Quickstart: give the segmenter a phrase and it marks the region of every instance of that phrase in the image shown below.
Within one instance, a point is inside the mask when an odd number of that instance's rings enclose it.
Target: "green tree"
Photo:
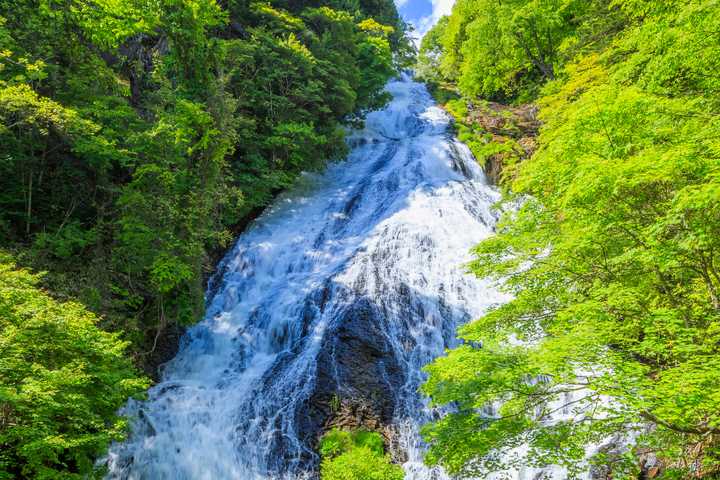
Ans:
[[[115,414],[129,396],[142,394],[149,382],[139,375],[126,355],[127,343],[97,327],[98,318],[78,303],[56,301],[38,287],[39,277],[16,267],[8,254],[0,252],[0,478],[80,478],[93,472],[94,459],[103,452],[111,441],[121,439],[125,433],[126,421]]]
[[[438,20],[434,27],[424,35],[421,42],[417,60],[416,71],[417,77],[427,82],[436,83],[445,80],[444,76],[440,70],[440,62],[445,57],[444,47],[442,42],[450,17],[444,16]]]
[[[720,256],[720,172],[718,132],[718,78],[706,73],[718,69],[717,38],[707,34],[718,30],[720,8],[716,2],[687,0],[668,8],[655,2],[617,1],[611,6],[634,18],[608,42],[600,42],[594,50],[585,48],[544,87],[539,100],[543,125],[536,154],[520,166],[507,199],[521,206],[507,209],[496,236],[477,246],[471,270],[479,276],[492,278],[514,298],[460,331],[467,343],[427,368],[431,376],[424,388],[436,404],[454,404],[458,410],[426,428],[425,433],[432,446],[427,460],[445,465],[453,472],[485,473],[505,466],[501,454],[527,443],[527,453],[514,461],[529,465],[559,464],[578,474],[588,445],[613,440],[626,447],[617,454],[601,453],[591,460],[617,478],[637,478],[641,454],[655,454],[663,463],[662,478],[714,477],[720,469],[720,374],[720,307],[718,300]],[[571,419],[551,420],[562,410],[573,414]],[[500,405],[496,415],[487,414],[488,405]]]
[[[554,79],[559,69],[581,51],[607,41],[625,17],[607,0],[582,1],[578,0],[515,0],[499,2],[491,0],[459,0],[454,7],[451,15],[437,23],[425,37],[419,58],[422,76],[429,79],[436,78],[455,81],[463,94],[470,97],[478,95],[488,99],[511,101],[526,101],[536,96],[540,87],[545,81]],[[430,56],[435,59],[428,63]]]

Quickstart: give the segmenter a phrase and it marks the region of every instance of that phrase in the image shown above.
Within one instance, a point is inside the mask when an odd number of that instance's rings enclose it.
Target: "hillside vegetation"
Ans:
[[[493,100],[513,104],[535,101],[542,124],[533,156],[512,166],[505,176],[506,200],[520,208],[506,208],[496,236],[478,245],[470,269],[479,276],[494,278],[515,298],[462,329],[466,343],[428,367],[430,378],[424,389],[436,404],[453,404],[457,410],[424,429],[431,448],[427,459],[457,473],[482,474],[512,465],[564,465],[572,472],[583,470],[586,447],[604,445],[591,460],[600,478],[716,478],[720,473],[720,73],[720,3],[714,0],[507,0],[458,0],[452,12],[423,39],[418,69],[426,80],[458,90],[464,106]],[[525,442],[530,448],[514,458],[502,454]],[[573,420],[551,421],[559,411],[572,414]],[[483,407],[502,404],[495,416]]]
[[[202,316],[205,278],[234,235],[280,191],[290,185],[302,171],[313,170],[344,154],[343,126],[387,101],[382,87],[411,51],[394,5],[391,0],[278,0],[269,2],[245,0],[0,0],[0,249],[0,478],[86,478],[110,440],[122,437],[125,426],[114,414],[130,395],[138,395],[148,383],[135,367],[152,370],[166,328],[193,323]]]

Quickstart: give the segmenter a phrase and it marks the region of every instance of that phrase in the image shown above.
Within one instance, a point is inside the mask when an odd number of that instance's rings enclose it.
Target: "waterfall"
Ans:
[[[333,411],[329,401],[362,401],[393,433],[395,449],[401,452],[407,480],[436,480],[448,478],[441,470],[424,467],[418,427],[436,415],[417,391],[424,378],[422,367],[457,342],[453,337],[457,326],[479,316],[490,306],[505,299],[488,284],[464,272],[471,247],[492,234],[497,215],[491,208],[500,195],[489,185],[467,147],[452,138],[448,116],[436,106],[424,86],[403,75],[386,86],[393,99],[385,109],[368,114],[364,128],[349,134],[350,156],[330,166],[321,174],[306,174],[249,227],[222,262],[209,288],[205,318],[185,334],[178,356],[164,367],[161,382],[151,388],[145,401],[131,401],[122,412],[132,420],[132,434],[125,442],[113,445],[106,461],[111,479],[235,479],[242,480],[314,478],[318,460],[314,441]]]

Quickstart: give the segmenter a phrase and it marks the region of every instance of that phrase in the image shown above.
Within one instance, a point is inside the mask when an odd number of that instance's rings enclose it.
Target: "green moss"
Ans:
[[[321,480],[401,480],[405,477],[402,468],[391,463],[389,456],[385,454],[382,436],[376,432],[365,430],[348,431],[338,429],[334,429],[324,435],[320,443],[320,453],[322,457],[321,470]]]
[[[361,430],[354,433],[353,439],[356,446],[366,448],[377,454],[382,455],[384,454],[384,444],[382,436],[378,432],[365,431]]]

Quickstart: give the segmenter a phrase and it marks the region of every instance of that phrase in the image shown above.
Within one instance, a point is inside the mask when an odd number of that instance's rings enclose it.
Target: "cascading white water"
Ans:
[[[351,154],[345,161],[331,165],[322,175],[306,174],[294,189],[283,196],[242,235],[222,263],[210,289],[206,318],[187,333],[178,356],[164,368],[161,382],[150,390],[148,401],[129,403],[124,412],[133,419],[133,433],[127,441],[113,446],[108,457],[109,479],[293,479],[311,477],[317,458],[304,430],[309,421],[304,410],[318,386],[320,373],[348,366],[333,364],[345,339],[341,324],[361,310],[363,322],[387,349],[376,363],[392,395],[392,423],[408,459],[404,465],[407,480],[447,479],[441,470],[424,467],[418,427],[432,415],[417,390],[424,378],[421,368],[453,344],[456,326],[480,315],[489,306],[505,299],[488,285],[464,272],[471,247],[492,233],[496,217],[491,207],[499,198],[466,147],[451,137],[448,116],[434,104],[424,86],[405,77],[387,84],[393,100],[384,110],[368,114],[365,128],[350,135]],[[338,392],[346,392],[338,379]]]

